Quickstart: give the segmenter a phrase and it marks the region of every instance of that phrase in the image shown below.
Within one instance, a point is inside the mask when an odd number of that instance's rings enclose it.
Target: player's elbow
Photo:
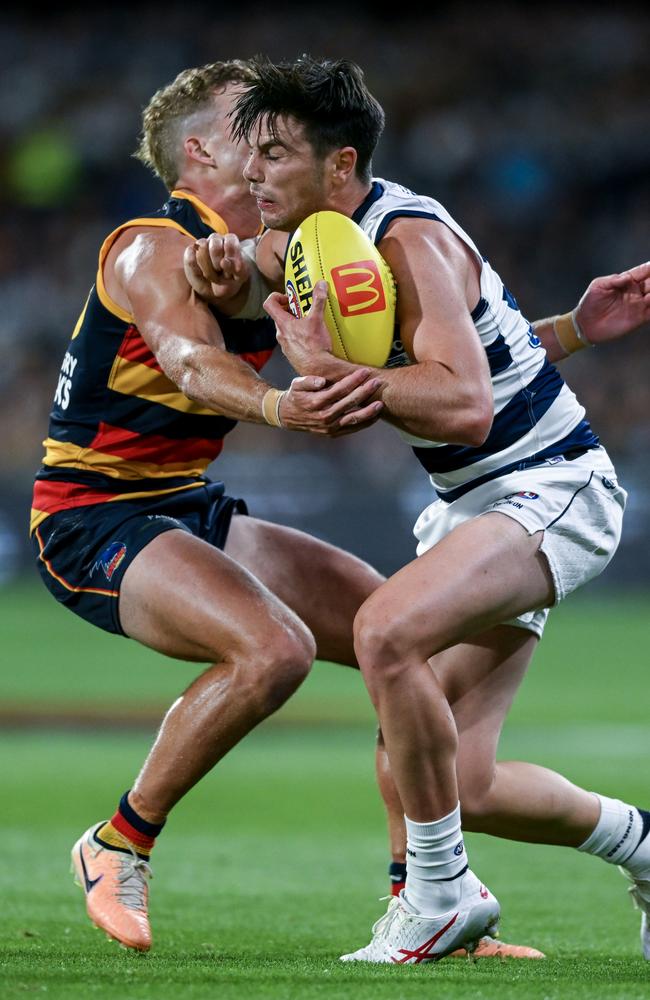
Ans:
[[[192,401],[201,401],[201,395],[199,385],[201,368],[196,345],[190,344],[183,346],[179,351],[174,366],[174,373],[172,377],[183,394]]]
[[[465,439],[463,443],[471,447],[479,447],[485,443],[489,435],[492,425],[493,413],[491,409],[489,413],[481,412],[473,413],[467,417],[464,429]]]
[[[488,437],[492,426],[494,412],[492,398],[486,394],[472,397],[459,413],[458,427],[455,437],[457,442],[468,447],[479,447],[484,444]]]

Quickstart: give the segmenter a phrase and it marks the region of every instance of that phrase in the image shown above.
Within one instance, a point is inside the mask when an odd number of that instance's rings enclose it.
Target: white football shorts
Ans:
[[[451,503],[438,499],[422,512],[413,529],[418,542],[417,555],[422,555],[461,523],[486,513],[499,512],[518,521],[530,535],[540,531],[545,532],[540,548],[548,562],[555,586],[556,604],[577,588],[601,573],[614,555],[620,540],[623,514],[628,493],[618,485],[614,468],[604,448],[597,447],[572,460],[554,458],[537,467],[511,473],[475,488]],[[525,613],[506,623],[527,629],[541,637],[550,609],[540,609]]]

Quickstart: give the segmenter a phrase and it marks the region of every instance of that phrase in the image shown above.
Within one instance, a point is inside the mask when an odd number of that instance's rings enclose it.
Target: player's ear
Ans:
[[[353,175],[355,170],[357,159],[357,152],[353,147],[349,146],[333,151],[328,157],[328,167],[332,181],[336,186],[342,186],[346,184]]]
[[[204,164],[210,165],[214,164],[214,158],[207,150],[201,139],[195,136],[190,136],[185,138],[183,145],[186,155],[191,159]]]

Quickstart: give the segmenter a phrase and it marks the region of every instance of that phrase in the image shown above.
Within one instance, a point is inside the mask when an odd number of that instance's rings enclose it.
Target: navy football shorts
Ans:
[[[248,513],[244,500],[224,496],[224,484],[215,482],[180,492],[147,499],[121,500],[73,508],[49,515],[34,531],[32,540],[40,573],[47,588],[59,602],[87,621],[111,633],[125,635],[120,624],[118,607],[121,581],[127,568],[135,557],[154,537],[173,528],[184,530],[220,549],[224,548],[233,512]]]

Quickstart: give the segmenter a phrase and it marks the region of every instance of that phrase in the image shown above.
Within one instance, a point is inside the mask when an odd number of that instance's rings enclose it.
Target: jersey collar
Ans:
[[[202,202],[198,197],[188,192],[180,190],[174,190],[170,193],[172,198],[183,199],[188,200],[195,208],[199,216],[203,222],[216,232],[222,235],[226,235],[229,231],[227,225],[221,216]]]

